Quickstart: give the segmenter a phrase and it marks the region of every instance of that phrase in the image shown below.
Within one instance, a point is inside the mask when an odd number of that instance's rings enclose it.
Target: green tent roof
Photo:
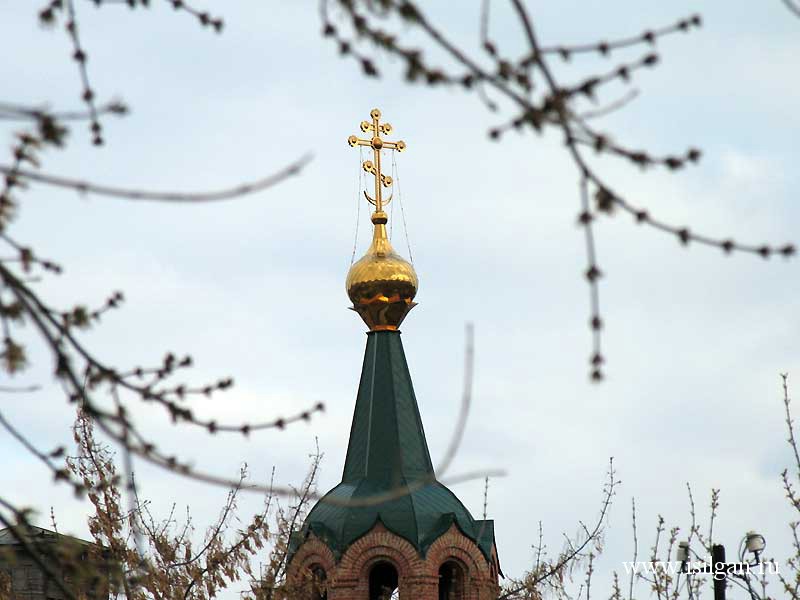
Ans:
[[[329,546],[337,558],[354,542],[369,531],[379,521],[389,530],[407,540],[423,555],[432,543],[453,524],[478,545],[489,561],[494,541],[493,521],[476,521],[455,495],[445,486],[436,480],[399,332],[395,331],[376,331],[369,333],[342,481],[322,498],[309,513],[302,529],[292,542],[293,550],[312,532]],[[369,499],[384,495],[385,499],[371,503]]]

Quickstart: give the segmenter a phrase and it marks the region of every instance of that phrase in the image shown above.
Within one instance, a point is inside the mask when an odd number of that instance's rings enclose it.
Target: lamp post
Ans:
[[[727,566],[724,546],[723,545],[712,545],[712,563],[714,571],[713,580],[714,596],[714,600],[726,600],[727,572]],[[723,576],[717,576],[721,572]]]
[[[766,545],[764,536],[754,531],[749,531],[745,536],[740,547],[744,546],[740,555],[740,562],[727,563],[724,545],[717,544],[711,546],[711,564],[704,563],[702,567],[692,569],[688,566],[691,551],[688,541],[679,542],[676,557],[681,564],[681,572],[688,574],[711,573],[714,591],[714,600],[726,600],[726,589],[728,577],[733,577],[744,580],[752,597],[756,597],[749,582],[749,567],[761,564],[760,556]],[[744,552],[751,552],[755,558],[749,562],[744,561]]]

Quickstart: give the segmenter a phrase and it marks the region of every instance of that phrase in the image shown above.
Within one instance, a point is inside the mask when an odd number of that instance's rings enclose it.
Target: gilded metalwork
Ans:
[[[392,177],[381,173],[381,150],[385,149],[401,151],[407,147],[403,141],[393,142],[385,141],[379,136],[389,134],[393,127],[388,123],[380,123],[381,112],[374,108],[370,114],[372,121],[363,121],[360,125],[362,132],[375,134],[369,140],[351,136],[347,139],[350,146],[370,146],[374,151],[373,161],[366,160],[361,167],[375,177],[375,192],[372,198],[364,191],[365,198],[376,208],[371,218],[374,228],[372,243],[363,257],[352,265],[346,280],[347,293],[353,303],[352,309],[358,312],[371,331],[396,330],[409,311],[416,305],[413,301],[418,288],[418,280],[413,266],[395,252],[386,233],[387,214],[383,209],[391,202],[392,194],[384,200],[382,194],[382,187],[390,188],[393,184]]]
[[[380,134],[388,135],[394,128],[388,123],[380,123],[381,111],[375,107],[370,113],[372,121],[361,121],[360,130],[365,133],[372,132],[374,136],[369,139],[363,139],[353,135],[349,136],[348,143],[351,147],[366,146],[373,148],[373,157],[374,163],[368,160],[364,162],[362,166],[365,171],[373,175],[375,179],[375,187],[374,198],[369,196],[364,190],[365,196],[369,202],[375,206],[376,212],[381,212],[385,206],[391,202],[392,194],[385,202],[382,197],[382,186],[389,188],[392,184],[392,178],[381,173],[381,149],[403,151],[407,147],[404,141],[391,142],[381,139]]]

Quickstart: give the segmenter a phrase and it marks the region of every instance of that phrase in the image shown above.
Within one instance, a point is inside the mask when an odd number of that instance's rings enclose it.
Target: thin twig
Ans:
[[[795,5],[793,1],[791,0],[782,0],[783,3],[795,16],[800,17],[800,6]]]
[[[298,174],[311,160],[311,155],[306,155],[285,168],[272,175],[255,181],[216,191],[191,193],[163,191],[163,192],[114,187],[55,175],[44,174],[26,170],[15,170],[11,167],[4,165],[0,165],[0,173],[7,174],[15,173],[19,178],[57,187],[71,189],[83,194],[94,194],[131,200],[189,203],[210,202],[228,200],[264,190],[290,177]]]

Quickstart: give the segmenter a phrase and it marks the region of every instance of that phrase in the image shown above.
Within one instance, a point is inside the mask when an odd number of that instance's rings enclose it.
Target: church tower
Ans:
[[[492,520],[476,520],[451,490],[436,479],[398,327],[414,305],[418,282],[414,267],[395,252],[385,231],[388,218],[384,208],[392,199],[383,199],[382,188],[392,186],[392,178],[381,173],[381,150],[404,150],[405,143],[385,141],[381,136],[391,133],[391,125],[380,122],[381,112],[375,108],[360,128],[369,138],[349,137],[349,145],[371,147],[374,161],[364,161],[363,168],[375,177],[374,197],[364,194],[375,209],[371,219],[374,228],[372,241],[365,255],[351,266],[346,282],[348,296],[369,330],[343,474],[341,482],[318,501],[292,540],[287,582],[304,591],[297,598],[318,600],[494,600],[498,594],[499,565]]]

